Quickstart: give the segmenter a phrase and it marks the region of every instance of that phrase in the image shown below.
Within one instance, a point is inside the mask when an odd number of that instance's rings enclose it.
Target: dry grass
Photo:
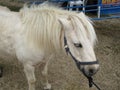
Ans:
[[[0,5],[5,6],[6,6],[12,10],[14,11],[18,11],[23,5],[23,2],[22,2],[18,0],[0,0]]]
[[[100,69],[98,73],[94,76],[95,81],[101,88],[101,90],[120,90],[120,19],[109,19],[111,20],[99,21],[95,21],[95,25],[96,31],[98,37],[99,43],[98,43],[96,48],[95,49],[96,54],[100,62]],[[94,88],[89,89],[87,79],[83,76],[81,72],[78,71],[72,59],[69,58],[61,54],[56,56],[58,58],[53,58],[53,59],[49,66],[49,80],[53,87],[53,90],[96,90],[96,88],[92,87]],[[23,72],[23,68],[19,62],[15,59],[15,63],[12,62],[14,61],[8,60],[8,62],[7,62],[2,59],[1,58],[0,63],[4,68],[4,74],[2,78],[0,78],[0,90],[27,90],[28,87],[26,78]],[[44,82],[43,84],[44,79],[41,73],[42,67],[44,65],[43,63],[40,67],[36,67],[36,76],[37,80],[36,85],[36,90],[43,90],[43,88]],[[7,3],[11,6],[13,4],[10,4],[11,2],[5,2],[9,0],[4,0],[5,1],[4,4]],[[3,4],[2,0],[0,0],[0,4],[2,2]],[[15,5],[18,6],[20,5]]]

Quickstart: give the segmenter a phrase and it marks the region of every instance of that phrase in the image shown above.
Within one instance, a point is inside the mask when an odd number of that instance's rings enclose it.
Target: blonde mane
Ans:
[[[37,6],[33,5],[33,6],[29,8],[26,5],[20,12],[21,16],[24,27],[23,31],[25,32],[25,37],[27,41],[28,44],[37,48],[47,51],[53,51],[53,50],[57,51],[58,49],[62,49],[63,40],[62,39],[64,32],[61,25],[58,20],[59,16],[66,17],[71,16],[71,20],[77,25],[81,26],[83,27],[79,27],[81,31],[80,30],[80,34],[81,32],[85,33],[82,35],[87,35],[88,37],[91,41],[91,43],[94,43],[96,39],[96,37],[93,26],[92,26],[90,21],[83,13],[79,13],[79,14],[75,12],[72,12],[60,9],[61,8],[55,7],[50,5],[50,6],[47,4],[43,4],[45,5],[39,5]]]

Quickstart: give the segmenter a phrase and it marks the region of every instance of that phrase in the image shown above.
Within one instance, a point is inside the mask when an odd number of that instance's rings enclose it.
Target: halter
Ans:
[[[64,35],[64,44],[65,50],[67,54],[69,53],[72,58],[75,62],[79,70],[80,70],[80,65],[88,65],[99,64],[98,61],[97,59],[97,61],[87,62],[81,62],[74,57],[70,50],[68,46],[66,37]]]
[[[68,46],[66,37],[64,35],[64,47],[67,54],[69,53],[72,58],[75,62],[77,66],[77,67],[81,72],[80,66],[83,65],[88,65],[99,64],[98,60],[90,62],[81,62],[74,57],[70,50]],[[92,85],[97,86],[95,87],[99,90],[102,90],[93,82],[93,78],[91,77],[86,76],[84,72],[82,72],[88,80],[89,82],[89,87],[90,87],[94,86]]]

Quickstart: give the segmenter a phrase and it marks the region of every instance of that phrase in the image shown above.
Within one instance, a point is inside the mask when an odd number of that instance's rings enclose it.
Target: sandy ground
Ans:
[[[94,24],[98,38],[98,42],[99,41],[96,47],[95,46],[95,51],[98,59],[100,63],[100,69],[99,71],[94,77],[95,82],[101,87],[101,90],[120,90],[120,19],[112,19],[108,20],[100,21],[95,21]],[[60,55],[56,55],[56,57],[55,59],[54,57],[49,66],[49,76],[48,74],[49,80],[52,85],[53,90],[96,90],[96,88],[95,87],[91,88],[88,87],[88,81],[76,67],[72,59],[69,58],[61,54]],[[27,90],[28,87],[26,78],[24,74],[22,65],[15,59],[13,64],[13,60],[8,60],[7,62],[2,59],[0,59],[0,65],[4,67],[4,73],[2,78],[0,78],[0,90]],[[41,64],[41,66],[37,67],[36,68],[36,72],[35,72],[37,80],[36,85],[36,90],[43,90],[44,82],[44,78],[41,73],[42,67],[45,64]]]

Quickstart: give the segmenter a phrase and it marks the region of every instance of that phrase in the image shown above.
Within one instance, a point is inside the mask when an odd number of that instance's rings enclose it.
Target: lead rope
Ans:
[[[78,67],[82,64],[83,65],[87,65],[85,64],[89,65],[94,64],[98,64],[98,61],[92,62],[78,62],[77,60],[72,54],[69,49],[68,44],[67,46],[67,41],[64,35],[64,47],[67,54],[68,56],[68,52],[70,54],[73,60],[74,60],[76,64],[78,69],[80,70],[80,67]],[[98,85],[94,83],[96,82],[94,82],[92,77],[88,77],[84,74],[87,79],[88,79],[89,83],[89,87],[92,87],[94,85],[98,90],[102,90],[98,87]]]
[[[89,87],[92,87],[93,85],[99,90],[101,90],[99,86],[96,84],[94,83],[96,82],[94,82],[92,77],[87,77],[87,78],[89,82]]]

